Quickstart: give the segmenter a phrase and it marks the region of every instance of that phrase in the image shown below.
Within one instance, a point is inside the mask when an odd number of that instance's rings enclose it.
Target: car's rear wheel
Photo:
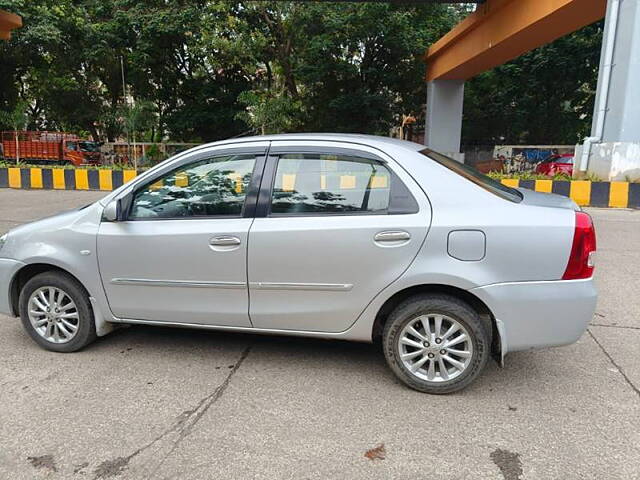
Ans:
[[[475,310],[463,301],[447,295],[433,294],[426,294],[409,298],[398,306],[389,316],[383,332],[383,346],[387,362],[399,379],[412,388],[426,393],[439,394],[450,393],[463,389],[477,377],[487,362],[490,353],[491,335],[490,326],[483,321]]]
[[[75,279],[68,275],[60,272],[45,272],[35,276],[25,284],[21,291],[19,301],[19,308],[21,320],[25,329],[35,342],[45,349],[58,352],[70,352],[77,351],[93,341],[96,337],[95,325],[91,308],[87,293],[84,289]]]

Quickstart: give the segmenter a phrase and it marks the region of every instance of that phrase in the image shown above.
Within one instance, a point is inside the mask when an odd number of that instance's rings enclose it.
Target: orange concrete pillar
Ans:
[[[12,30],[18,28],[22,26],[22,20],[20,16],[7,12],[3,10],[0,10],[0,39],[7,40],[10,38]]]

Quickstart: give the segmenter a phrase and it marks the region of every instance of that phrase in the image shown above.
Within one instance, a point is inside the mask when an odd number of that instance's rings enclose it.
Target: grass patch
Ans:
[[[545,180],[566,181],[570,181],[574,179],[570,176],[565,174],[557,174],[553,176],[544,175],[531,172],[510,173],[496,172],[489,172],[487,175],[492,178],[498,180],[507,179],[530,180]]]
[[[69,169],[73,170],[77,169],[94,170],[113,170],[117,171],[128,170],[134,170],[133,166],[120,164],[102,165],[95,166],[91,165],[75,166],[71,164],[60,165],[46,164],[33,164],[21,162],[17,163],[15,161],[5,160],[0,160],[0,168],[34,168],[57,169]],[[144,171],[149,167],[139,167],[137,171]]]

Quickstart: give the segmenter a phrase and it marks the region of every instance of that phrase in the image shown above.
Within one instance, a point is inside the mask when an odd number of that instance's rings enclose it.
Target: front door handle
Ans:
[[[374,237],[375,242],[399,242],[406,241],[410,240],[411,236],[409,232],[403,231],[385,231],[377,233]]]
[[[236,246],[241,244],[240,238],[234,236],[226,235],[222,235],[220,236],[216,236],[211,238],[209,242],[210,246]]]

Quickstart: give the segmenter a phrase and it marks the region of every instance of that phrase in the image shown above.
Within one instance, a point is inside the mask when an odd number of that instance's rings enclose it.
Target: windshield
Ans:
[[[97,143],[93,142],[85,141],[81,141],[80,143],[79,141],[80,149],[81,151],[86,152],[95,152],[99,151],[99,147]]]
[[[518,203],[522,201],[523,196],[518,190],[508,187],[497,181],[479,172],[473,168],[444,155],[429,149],[422,149],[419,153],[433,160],[459,175],[500,197],[513,202]]]

